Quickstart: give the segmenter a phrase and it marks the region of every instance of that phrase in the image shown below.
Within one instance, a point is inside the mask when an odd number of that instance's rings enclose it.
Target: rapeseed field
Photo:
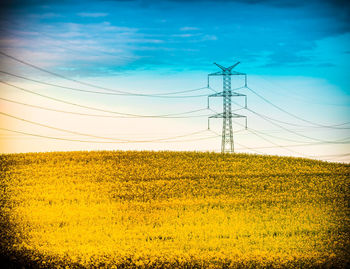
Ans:
[[[349,264],[349,222],[350,166],[346,164],[329,163],[298,158],[288,158],[242,154],[226,154],[187,152],[120,152],[102,151],[98,152],[62,152],[1,155],[1,208],[0,231],[2,255],[7,255],[13,263],[46,268],[79,268],[83,267],[130,268],[333,268],[346,268]]]

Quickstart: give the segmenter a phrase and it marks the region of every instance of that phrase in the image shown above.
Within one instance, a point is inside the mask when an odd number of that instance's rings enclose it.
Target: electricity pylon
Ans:
[[[208,130],[209,128],[209,122],[210,118],[223,118],[222,135],[221,153],[233,153],[234,151],[233,129],[232,126],[232,118],[245,118],[245,126],[247,129],[247,120],[246,116],[240,115],[232,112],[231,97],[245,97],[245,109],[247,106],[247,99],[246,95],[235,92],[236,89],[231,90],[231,75],[241,75],[245,76],[245,86],[247,86],[247,78],[246,74],[234,71],[231,70],[241,62],[238,62],[233,65],[226,68],[216,63],[213,63],[218,66],[223,71],[212,73],[208,75],[208,88],[210,88],[209,83],[209,76],[223,76],[223,91],[208,96],[208,109],[209,107],[209,97],[223,97],[223,113],[219,113],[209,117],[208,120]]]

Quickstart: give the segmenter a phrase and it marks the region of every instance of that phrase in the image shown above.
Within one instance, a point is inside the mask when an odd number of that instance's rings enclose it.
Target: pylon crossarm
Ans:
[[[208,96],[209,97],[218,97],[229,96],[234,97],[239,96],[246,97],[246,95],[234,92],[230,92],[226,93],[222,92],[218,92],[220,93],[216,93]]]
[[[246,116],[234,113],[233,114],[232,112],[227,115],[231,118],[247,118]],[[211,118],[226,118],[227,116],[223,113],[220,113],[216,114],[208,117]]]
[[[224,71],[227,69],[228,68],[226,68],[221,65],[217,63],[214,63],[214,64]]]
[[[232,91],[232,96],[237,96],[246,97],[246,95],[244,94],[233,92]]]
[[[219,72],[212,73],[207,75],[210,76],[218,76],[223,75],[223,72],[221,71],[217,71]]]
[[[227,68],[227,69],[231,71],[234,67],[238,65],[240,62],[238,62],[233,65]]]
[[[209,116],[209,118],[223,118],[223,116],[224,118],[223,113],[219,113],[212,116]]]
[[[231,71],[230,75],[242,75],[246,76],[246,74],[244,73],[233,71]]]
[[[246,116],[234,113],[230,113],[230,116],[231,114],[233,118],[248,118]]]
[[[222,97],[222,95],[223,97],[222,92],[218,93],[217,93],[209,95],[208,98],[211,97]]]

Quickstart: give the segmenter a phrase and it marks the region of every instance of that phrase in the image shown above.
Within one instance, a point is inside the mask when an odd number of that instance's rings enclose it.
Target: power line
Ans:
[[[303,103],[309,104],[313,104],[327,106],[350,107],[348,106],[350,105],[343,104],[331,103],[315,102],[314,99],[311,103],[309,99],[307,100],[306,100],[299,95],[295,94],[291,94],[291,92],[290,91],[286,92],[287,91],[274,90],[274,85],[278,87],[278,88],[282,88],[281,86],[274,82],[268,80],[263,77],[264,76],[254,75],[256,76],[263,80],[273,86],[269,88],[277,94],[281,95],[282,94],[288,97],[289,98],[293,98],[293,99]]]
[[[297,152],[293,150],[290,150],[290,149],[278,144],[268,139],[251,129],[247,128],[246,130],[259,137],[269,143],[274,145],[275,146],[279,148],[285,149],[287,151],[301,155],[305,157],[310,157],[310,156]],[[237,123],[238,125],[243,126],[242,124]]]
[[[73,115],[85,116],[92,117],[113,118],[137,118],[139,117],[131,116],[122,116],[110,115],[92,114],[69,111],[56,109],[25,103],[20,102],[0,97],[0,100],[2,100],[13,103],[38,109],[55,112],[63,113]],[[187,118],[192,118],[207,117],[211,115],[206,114],[205,115],[201,115],[183,116],[178,116],[160,117],[158,118],[177,118],[175,119],[182,118],[180,119]],[[186,112],[182,113],[183,114],[188,114],[197,112],[207,110],[207,108],[202,108],[204,109],[200,109]],[[181,113],[178,113],[178,115],[181,115]]]
[[[335,143],[344,144],[349,142],[344,140],[349,138],[342,139],[335,141],[328,141],[304,135],[289,129],[276,123],[275,122],[252,110],[248,109],[251,112],[267,121],[276,126],[288,132],[305,138],[323,143],[328,143],[337,144]],[[245,86],[240,88],[247,88],[255,94],[266,102],[272,105],[283,112],[296,118],[304,121],[318,127],[338,129],[344,129],[342,128],[336,128],[336,126],[346,125],[342,124],[329,126],[317,124],[307,120],[301,118],[285,110],[274,104],[247,86],[247,79],[245,73]],[[300,153],[278,144],[266,138],[264,133],[262,136],[259,132],[246,128],[249,132],[273,145],[277,147],[282,148],[290,152],[307,157],[312,157],[301,153]],[[228,97],[228,103],[225,98],[224,103],[224,112],[225,110],[226,103],[232,104],[231,103],[230,97],[235,95],[231,93],[231,88],[230,81],[224,82],[224,86],[230,90],[226,94]],[[231,73],[228,69],[218,65],[221,69],[227,73],[227,78]],[[225,96],[225,91],[222,93],[218,93],[212,96]],[[209,75],[222,75],[221,71]],[[227,114],[231,115],[231,106],[229,106]],[[234,94],[237,96],[244,96],[246,95],[240,94]],[[222,138],[224,142],[224,131],[223,132]],[[289,140],[295,142],[299,142],[301,141]],[[230,136],[233,142],[232,134]],[[226,130],[224,126],[223,130]],[[231,128],[231,133],[232,133],[232,126]],[[231,146],[233,144],[231,141]],[[247,108],[247,105],[244,106]],[[271,136],[275,138],[277,137]],[[208,83],[209,85],[209,78]],[[208,106],[209,108],[209,101]],[[209,130],[209,123],[208,128]],[[253,150],[252,148],[249,149]]]
[[[273,146],[255,147],[249,147],[235,141],[236,144],[242,147],[243,148],[237,148],[237,150],[250,150],[260,154],[266,154],[262,152],[257,150],[258,149],[280,148],[283,147],[287,148],[288,147],[296,147],[305,146],[318,145],[323,143],[313,143],[294,145],[285,145]],[[336,157],[343,157],[350,156],[350,153],[345,153],[347,154],[339,154],[327,155],[323,155],[307,156],[310,158],[317,158]],[[208,130],[210,131],[219,136],[220,136],[218,133],[212,130]]]
[[[238,143],[235,141],[236,144],[244,148],[245,149],[251,150],[257,153],[262,154],[264,153],[257,150],[254,148],[249,147],[242,144]],[[209,130],[209,131],[217,135],[217,136],[221,136],[220,134],[210,129]]]
[[[103,141],[83,140],[71,139],[65,138],[48,136],[24,132],[16,130],[13,130],[5,128],[0,128],[0,130],[2,130],[20,134],[38,137],[50,139],[66,141],[74,142],[91,143],[104,144],[102,143],[109,144],[115,144],[120,143],[124,144],[129,143],[148,143],[148,141],[140,142],[131,142],[125,141],[127,142],[115,141]],[[165,143],[172,143],[185,142],[189,142],[203,140],[215,138],[217,138],[217,136],[214,136],[210,137],[200,138],[188,140],[184,140],[164,141],[153,141],[149,143],[158,143],[156,142]]]
[[[301,153],[293,150],[289,149],[290,146],[287,147],[285,146],[280,145],[271,141],[272,140],[267,139],[260,135],[250,129],[247,130],[253,133],[259,137],[272,144],[279,148],[282,148],[293,153],[294,153],[304,156],[302,157],[311,158],[318,158],[318,156],[312,156]],[[347,144],[349,143],[348,141]],[[321,144],[323,144],[322,142]]]
[[[166,93],[162,94],[155,95],[137,94],[130,93],[128,94],[124,93],[106,92],[101,92],[97,91],[87,90],[71,87],[64,86],[56,84],[41,81],[22,76],[18,75],[5,71],[0,70],[0,73],[19,78],[29,81],[41,84],[70,90],[82,92],[98,94],[105,95],[126,96],[136,96],[147,97],[168,98],[191,98],[207,96],[208,95],[204,95],[182,96],[168,96],[173,94],[197,91],[208,88],[204,87],[183,91]]]
[[[174,98],[182,98],[208,96],[207,95],[185,96],[166,96],[170,95],[205,89],[206,87],[184,91],[159,94],[138,94],[122,91],[110,89],[81,81],[69,78],[34,65],[19,59],[0,51],[2,55],[10,58],[21,63],[32,67],[36,69],[67,80],[87,86],[114,92],[102,92],[78,89],[79,88],[67,87],[63,86],[31,79],[4,71],[0,71],[1,73],[42,84],[68,89],[73,90],[94,93],[112,95],[117,95],[144,96],[151,97]],[[73,103],[25,89],[0,80],[0,82],[24,91],[33,94],[59,102],[88,109],[121,115],[132,117],[153,118],[170,118],[170,116],[182,115],[201,111],[199,110],[195,110],[181,113],[161,115],[143,115],[124,113],[96,108]],[[327,141],[303,135],[293,131],[273,122],[274,121],[289,124],[263,115],[252,110],[248,109],[251,112],[263,118],[273,124],[286,131],[302,137],[323,143],[335,143],[339,142],[344,144],[349,142],[339,140],[335,141]],[[333,125],[323,125],[309,121],[291,113],[274,104],[250,88],[246,87],[248,89],[268,103],[283,112],[298,119],[318,127],[337,129],[350,129],[348,128],[334,128],[348,123]],[[34,124],[53,129],[96,138],[109,139],[114,139],[112,138],[108,138],[75,132],[33,122],[13,116],[14,118]],[[267,139],[259,134],[258,130],[248,129],[248,131],[270,143],[275,145],[277,147],[284,148],[291,152],[310,157],[301,153],[290,150]],[[161,141],[163,140],[174,139],[180,137],[189,136],[187,135],[170,138],[142,141],[136,141],[115,139],[118,143],[127,142],[136,143]],[[15,103],[53,111],[60,111],[57,110],[26,104],[2,98],[0,99]],[[34,134],[30,134],[19,131],[14,131],[14,132],[36,136],[45,137],[45,136]],[[99,143],[103,142],[73,140],[69,139],[68,141],[92,142]],[[47,137],[54,139],[66,140],[68,139]],[[2,113],[4,115],[11,116],[10,114]],[[83,113],[79,113],[79,115],[83,115]],[[196,116],[188,116],[192,118]],[[0,128],[6,130],[11,131],[11,130]],[[254,148],[248,148],[252,150]]]
[[[285,150],[290,151],[294,153],[295,153],[306,156],[307,158],[308,156],[298,152],[296,152],[285,147],[277,144],[269,140],[258,134],[254,131],[250,129],[246,129],[249,131],[253,134],[272,144],[276,146],[275,147],[281,148],[285,148]],[[246,147],[247,149],[252,150],[256,152],[261,153],[261,152],[256,151],[256,148]],[[216,134],[217,134],[219,133],[213,132],[215,131],[209,130]],[[244,125],[238,124],[242,126]]]
[[[255,114],[273,121],[281,123],[288,125],[300,127],[313,127],[311,126],[301,125],[288,122],[279,120],[277,119],[272,118],[261,113],[259,113],[249,108],[245,108],[249,111]],[[317,126],[315,127],[321,128],[338,129],[342,130],[343,129],[350,129],[350,127],[337,127],[340,126],[345,125],[350,123],[350,122],[347,122],[343,123],[334,125],[324,126]]]
[[[246,128],[252,130],[263,135],[271,137],[277,139],[293,142],[300,143],[304,143],[304,141],[301,141],[287,138],[273,135],[266,133],[260,131],[255,129],[250,128]],[[350,139],[350,137],[347,137],[343,139],[339,141],[340,140],[332,141],[318,141],[318,143],[323,144],[346,144],[350,142],[350,141],[343,141],[349,139]]]
[[[278,128],[279,129],[262,129],[256,130],[258,129],[254,129],[252,130],[258,131],[262,133],[269,133],[267,134],[274,133],[280,133],[284,134],[286,131],[282,129]],[[313,126],[309,126],[309,127],[301,129],[290,129],[292,130],[300,132],[315,131],[319,131],[314,129],[316,128],[323,128],[321,127]]]
[[[12,130],[4,128],[0,128],[3,130],[17,133],[31,136],[40,137],[59,140],[71,141],[75,142],[98,143],[149,143],[162,142],[166,143],[177,142],[188,142],[209,139],[221,136],[213,130],[208,130],[213,133],[217,135],[213,137],[198,138],[196,139],[186,140],[164,141],[167,139],[174,139],[178,138],[192,135],[200,133],[205,132],[205,130],[200,131],[178,136],[167,138],[157,139],[151,140],[133,141],[131,140],[117,141],[112,142],[108,141],[91,141],[83,140],[69,139],[58,137],[53,137],[35,134]],[[254,147],[255,148],[250,147],[237,143],[239,145],[246,149],[248,149],[262,154],[264,154],[256,149],[280,148],[296,147],[305,146],[310,146],[324,144],[319,142],[317,143],[312,143],[293,145],[283,145],[285,146],[274,144],[278,146],[274,146]],[[111,140],[116,138],[101,137],[87,134],[85,134],[76,132],[62,129],[41,124],[25,120],[11,115],[11,118],[12,117],[28,122],[45,127],[76,134],[98,138],[107,139]],[[343,154],[339,155],[315,156],[307,156],[310,157],[334,157],[332,156],[339,157],[347,156],[350,154]],[[5,115],[10,116],[10,115],[5,113],[0,113]],[[291,151],[300,154],[298,152]],[[268,141],[271,143],[271,141],[267,140]]]
[[[295,151],[283,146],[276,143],[268,139],[254,131],[250,130],[252,129],[246,129],[250,132],[251,132],[257,136],[271,144],[275,145],[276,147],[284,149],[295,154],[301,155],[308,158],[309,157],[311,156],[307,155],[306,155],[302,153]]]
[[[333,125],[329,126],[320,124],[307,120],[296,115],[276,105],[258,93],[249,87],[247,86],[245,87],[257,96],[263,100],[277,109],[295,118],[313,125],[328,128],[326,127],[338,126],[347,124],[348,123],[344,123],[337,125]]]
[[[19,59],[4,52],[0,51],[0,54],[18,62],[54,76],[70,81],[86,86],[101,89],[112,93],[101,93],[103,92],[85,90],[69,87],[62,86],[50,83],[43,82],[36,80],[17,75],[5,71],[1,71],[2,73],[24,79],[43,84],[72,90],[100,94],[119,95],[136,96],[144,97],[167,98],[194,98],[207,96],[208,95],[176,96],[167,96],[175,94],[190,92],[206,89],[208,87],[204,87],[193,89],[182,91],[172,92],[168,93],[152,94],[132,93],[130,92],[112,89],[85,82],[67,77],[57,73],[48,70],[37,66]]]
[[[323,143],[317,142],[313,142],[315,143],[305,143],[299,144],[287,145],[271,146],[267,146],[255,147],[251,149],[267,149],[274,148],[287,147],[285,148],[294,147],[300,147],[311,146],[328,145]],[[343,143],[346,144],[350,144],[350,142],[346,142],[348,143]]]
[[[281,137],[265,133],[255,129],[250,128],[246,128],[247,130],[249,129],[253,131],[254,132],[260,133],[260,134],[274,138],[298,143],[302,143],[305,141],[302,141],[291,139],[285,137]],[[333,141],[328,141],[316,139],[306,136],[306,137],[311,139],[312,140],[327,144],[346,144],[349,142],[347,141],[343,141],[350,139],[350,137],[348,137],[341,139]],[[288,132],[292,132],[294,134],[305,137],[304,135],[301,135],[293,130],[287,129],[277,124],[273,123],[271,123],[277,126],[283,130]],[[215,113],[216,111],[212,109],[208,109]],[[244,126],[242,125],[241,125],[236,122],[237,125]],[[239,109],[246,109],[243,107]]]
[[[302,137],[312,140],[325,143],[334,143],[339,142],[346,139],[350,139],[349,138],[341,139],[342,140],[331,141],[323,140],[319,139],[304,135],[284,127],[272,121],[260,114],[255,112],[255,111],[248,109],[246,110],[250,111],[256,115],[262,118],[272,124],[288,132],[299,136]]]
[[[127,142],[130,140],[117,139],[113,138],[109,138],[98,136],[82,133],[74,131],[72,131],[55,127],[28,120],[21,118],[15,116],[7,113],[1,112],[0,113],[0,114],[5,116],[9,117],[22,121],[35,125],[59,131],[73,134],[78,135],[86,136],[96,138],[112,140],[116,140],[120,142]]]
[[[256,115],[262,118],[272,124],[290,133],[297,135],[301,137],[307,138],[311,140],[327,143],[336,143],[350,138],[350,137],[334,141],[328,141],[315,138],[301,134],[278,124],[274,122],[268,117],[253,110],[246,107],[241,107],[244,109],[246,109]],[[291,139],[274,136],[269,134],[264,134],[264,133],[262,134],[275,138],[290,141],[299,143],[300,141],[293,140]],[[258,132],[260,132],[259,131],[252,129],[251,130]],[[329,126],[327,126],[327,128],[332,128]],[[235,101],[234,103],[238,105]],[[349,128],[345,128],[343,129],[347,129]]]
[[[244,148],[256,151],[256,149],[264,149],[277,148],[286,147],[284,148],[295,147],[313,146],[322,145],[326,145],[325,143],[317,142],[311,142],[313,143],[308,143],[296,144],[290,145],[266,146],[254,147],[250,147],[244,146]],[[209,131],[210,131],[218,135],[218,136],[220,135],[216,132],[210,129]],[[343,143],[345,144],[350,144],[350,141],[346,142]],[[258,130],[254,130],[252,131],[256,131]],[[263,152],[258,152],[261,153]]]
[[[302,141],[298,141],[281,137],[275,136],[268,134],[263,133],[257,130],[249,128],[247,128],[248,131],[253,134],[274,145],[274,147],[260,147],[263,148],[285,148],[285,150],[301,155],[305,157],[312,157],[302,153],[291,150],[287,148],[291,146],[283,146],[273,142],[270,140],[264,137],[264,136],[268,136],[274,138],[290,141],[300,143],[302,143]],[[319,142],[317,143],[310,143],[306,145],[334,144],[349,144],[350,142],[348,141],[341,141],[341,140],[335,141],[331,141],[315,140]],[[260,149],[258,148],[248,148],[251,150],[256,151],[255,149]],[[240,126],[244,127],[243,125],[236,122],[236,124],[240,125]],[[302,146],[307,144],[300,144],[296,146]],[[348,139],[350,138],[350,137],[348,137],[342,140]],[[209,109],[214,112],[216,112],[212,109]]]
[[[32,121],[21,118],[7,113],[1,112],[0,113],[0,114],[9,117],[22,121],[35,125],[47,128],[77,135],[80,135],[95,138],[111,140],[119,141],[124,142],[152,142],[175,139],[202,133],[207,131],[208,130],[203,130],[181,135],[170,137],[151,140],[144,140],[138,141],[121,139],[117,138],[105,137],[99,136],[83,133],[78,132],[60,128],[55,127],[47,125]]]
[[[242,109],[246,109],[252,113],[262,118],[272,124],[290,133],[306,138],[316,141],[327,143],[342,144],[342,141],[349,139],[350,139],[350,137],[346,137],[346,138],[333,141],[331,141],[323,140],[303,135],[290,129],[288,129],[276,123],[272,122],[275,119],[273,119],[255,111],[246,107],[241,107]],[[301,143],[304,141],[299,141],[282,137],[275,136],[270,134],[266,134],[254,129],[250,129],[255,131],[264,135],[279,139],[280,139],[293,142]],[[332,127],[335,126],[344,125],[348,123],[344,123],[342,124],[334,125],[331,127],[332,126],[316,127],[319,128],[323,128],[342,129],[350,129],[350,128],[342,128]],[[238,105],[235,101],[234,104]],[[311,126],[306,126],[309,127]]]
[[[318,155],[315,157],[321,157],[319,158],[323,157],[321,158],[332,157],[343,157],[350,156],[350,153],[346,153],[344,154],[338,154],[324,155]]]
[[[60,99],[42,94],[26,89],[23,88],[0,80],[0,82],[7,85],[18,89],[22,91],[26,92],[39,96],[58,102],[67,104],[78,107],[97,111],[115,114],[134,117],[145,118],[172,118],[172,116],[174,116],[192,113],[197,112],[204,109],[188,111],[179,113],[168,114],[160,115],[145,115],[135,114],[125,113],[114,111],[97,108],[89,106],[82,105],[74,103]]]

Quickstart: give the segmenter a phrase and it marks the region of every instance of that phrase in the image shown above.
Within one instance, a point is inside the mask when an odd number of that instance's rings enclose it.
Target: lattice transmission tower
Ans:
[[[247,86],[247,74],[238,72],[231,70],[241,62],[238,62],[233,65],[226,68],[216,63],[213,63],[218,66],[222,71],[217,72],[208,74],[208,88],[210,88],[209,81],[209,76],[223,76],[223,91],[208,96],[208,109],[209,107],[209,97],[223,97],[223,113],[219,113],[209,117],[208,120],[208,130],[209,128],[209,122],[210,118],[223,118],[222,135],[221,153],[233,153],[234,151],[233,129],[232,124],[232,118],[245,118],[245,128],[247,128],[247,117],[242,115],[237,114],[232,112],[232,106],[231,97],[245,97],[245,109],[247,106],[247,96],[243,94],[236,92],[236,90],[243,88],[243,86],[239,88],[233,89],[231,87],[231,75],[240,75],[244,76],[245,83],[244,88]]]

